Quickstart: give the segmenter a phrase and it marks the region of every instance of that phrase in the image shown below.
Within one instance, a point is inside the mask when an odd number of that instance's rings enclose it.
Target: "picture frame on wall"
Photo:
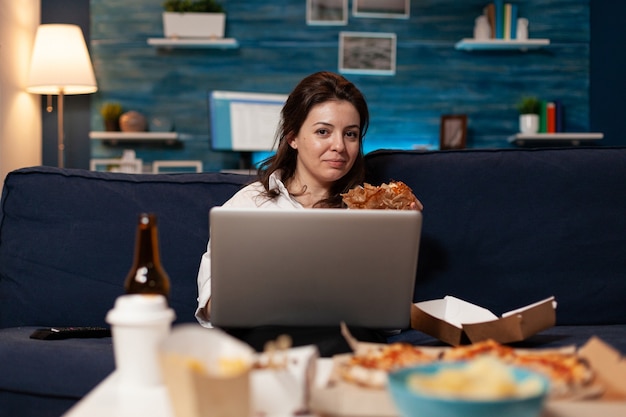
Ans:
[[[466,148],[467,134],[467,115],[463,114],[458,114],[454,115],[442,115],[440,125],[440,150],[461,149]]]
[[[352,14],[356,17],[381,18],[387,18],[408,19],[410,16],[410,0],[353,0]]]
[[[323,25],[327,26],[338,25],[347,25],[348,21],[348,0],[307,0],[306,15],[306,20],[308,25]]]
[[[361,32],[340,32],[339,37],[339,72],[350,74],[394,75],[396,71],[396,57],[397,37],[395,33]]]

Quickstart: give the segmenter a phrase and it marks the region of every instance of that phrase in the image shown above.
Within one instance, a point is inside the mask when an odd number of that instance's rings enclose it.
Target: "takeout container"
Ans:
[[[278,350],[258,354],[248,345],[218,329],[208,329],[192,324],[175,326],[169,337],[162,343],[159,354],[163,378],[171,399],[175,417],[234,417],[258,415],[289,415],[306,412],[308,408],[310,387],[315,376],[316,361],[319,356],[317,346],[307,346]]]
[[[257,358],[257,365],[251,374],[251,381],[252,407],[255,414],[273,416],[302,414],[308,412],[309,392],[315,378],[316,362],[319,356],[317,347],[312,345],[288,349],[282,352],[264,353]]]
[[[318,373],[328,373],[328,378],[315,384],[311,389],[310,408],[315,415],[334,416],[388,417],[397,417],[397,412],[387,389],[362,387],[345,381],[331,372],[335,369],[335,364],[349,359],[350,354],[341,354],[333,357],[332,361],[325,358],[323,364],[333,369],[326,369],[322,372],[318,368]],[[318,367],[322,364],[318,363]]]
[[[521,308],[510,311],[499,317],[490,311],[484,308],[452,296],[447,296],[442,299],[433,300],[416,303],[411,305],[411,327],[430,335],[450,345],[457,346],[467,341],[474,343],[490,339],[503,343],[509,343],[521,341],[543,330],[553,327],[556,323],[556,302],[553,296]]]
[[[169,337],[162,343],[159,356],[164,380],[169,393],[175,417],[212,417],[245,416],[251,415],[250,392],[250,372],[254,362],[255,352],[252,348],[218,329],[205,329],[199,326],[187,324],[174,327]]]

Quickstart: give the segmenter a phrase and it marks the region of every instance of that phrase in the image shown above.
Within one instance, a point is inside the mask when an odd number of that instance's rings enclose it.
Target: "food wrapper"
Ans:
[[[207,329],[191,324],[176,326],[160,347],[159,356],[165,384],[169,393],[174,415],[178,417],[237,417],[251,415],[250,373],[255,360],[255,351],[248,345],[217,329]]]

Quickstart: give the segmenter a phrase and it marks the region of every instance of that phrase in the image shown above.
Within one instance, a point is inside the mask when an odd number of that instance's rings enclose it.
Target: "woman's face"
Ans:
[[[309,185],[315,184],[328,188],[332,183],[346,175],[352,167],[360,151],[360,117],[356,108],[350,102],[333,100],[316,105],[312,108],[296,136],[289,138],[289,145],[298,152],[295,176]]]

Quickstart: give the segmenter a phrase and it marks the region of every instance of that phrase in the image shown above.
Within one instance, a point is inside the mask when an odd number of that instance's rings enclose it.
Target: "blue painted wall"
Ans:
[[[184,138],[182,148],[137,147],[138,156],[147,161],[158,159],[202,159],[206,170],[237,167],[238,155],[212,152],[209,148],[208,92],[214,89],[278,93],[287,93],[304,75],[321,70],[337,71],[339,31],[394,32],[398,37],[396,76],[346,75],[366,94],[372,114],[371,127],[366,139],[366,150],[384,147],[438,147],[439,117],[447,113],[465,113],[469,116],[468,147],[508,147],[507,137],[517,131],[516,103],[523,95],[534,94],[546,99],[560,99],[566,108],[566,131],[589,131],[590,14],[588,1],[562,0],[518,0],[520,15],[530,19],[530,37],[549,38],[552,43],[546,49],[526,52],[467,52],[455,50],[454,45],[459,39],[472,36],[474,20],[487,0],[412,0],[410,18],[406,20],[361,18],[350,16],[347,26],[306,26],[304,0],[274,0],[268,3],[249,0],[222,0],[227,12],[226,36],[236,38],[241,47],[234,50],[193,49],[163,50],[147,45],[146,38],[162,37],[161,0],[91,0],[91,51],[100,90],[92,99],[91,130],[103,130],[98,108],[103,101],[120,101],[127,110],[137,110],[151,117],[170,117]],[[119,156],[122,149],[91,140],[91,158]]]
[[[91,145],[88,139],[88,133],[91,127],[91,101],[95,96],[91,94],[85,95],[69,95],[64,97],[65,167],[88,169],[91,150]],[[75,24],[80,27],[88,44],[90,37],[89,0],[41,0],[41,23],[45,24],[62,23]],[[46,112],[47,100],[46,96],[41,96],[42,127],[42,165],[57,166],[58,162],[57,97],[52,95],[53,112]]]

